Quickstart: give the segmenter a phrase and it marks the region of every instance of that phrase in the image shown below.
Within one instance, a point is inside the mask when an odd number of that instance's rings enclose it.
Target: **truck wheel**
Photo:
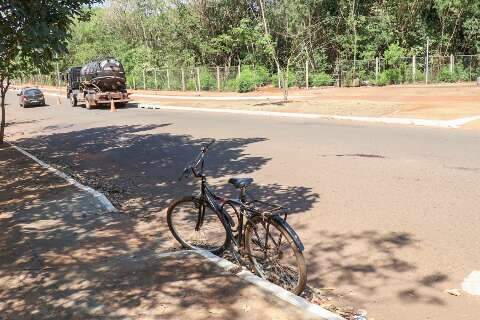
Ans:
[[[77,99],[75,95],[71,94],[70,97],[70,103],[71,107],[76,107],[77,105]]]

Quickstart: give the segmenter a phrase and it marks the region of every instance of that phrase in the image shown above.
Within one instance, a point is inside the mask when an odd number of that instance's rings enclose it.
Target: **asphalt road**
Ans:
[[[35,154],[75,174],[86,183],[108,192],[114,201],[126,212],[148,218],[160,214],[170,200],[191,190],[192,184],[179,183],[176,179],[183,166],[207,138],[219,139],[206,161],[213,182],[221,192],[234,192],[225,184],[229,176],[253,176],[257,184],[253,190],[262,197],[290,205],[295,213],[289,220],[305,243],[310,285],[319,288],[333,288],[333,303],[365,308],[374,319],[477,319],[480,312],[480,298],[463,294],[458,297],[444,293],[446,289],[460,288],[463,280],[472,270],[480,270],[480,218],[478,206],[480,195],[480,132],[455,129],[437,129],[359,123],[172,111],[140,110],[132,106],[112,113],[107,110],[88,110],[57,105],[57,97],[46,97],[51,106],[25,109],[18,108],[15,96],[9,93],[7,111],[9,137]]]

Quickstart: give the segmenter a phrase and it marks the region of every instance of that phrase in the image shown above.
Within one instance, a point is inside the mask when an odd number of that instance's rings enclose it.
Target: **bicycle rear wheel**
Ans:
[[[192,250],[200,249],[209,251],[217,255],[222,253],[229,244],[229,239],[226,231],[222,223],[212,208],[208,204],[197,198],[192,196],[188,196],[173,202],[169,207],[167,211],[167,220],[169,228],[175,238],[184,248]],[[200,214],[204,208],[204,210],[203,221]]]
[[[261,277],[280,286],[289,291],[298,295],[305,289],[307,277],[305,260],[302,253],[293,240],[293,239],[284,227],[274,219],[270,217],[264,219],[260,216],[254,216],[247,224],[245,231],[245,246],[246,252],[252,262],[255,272]]]

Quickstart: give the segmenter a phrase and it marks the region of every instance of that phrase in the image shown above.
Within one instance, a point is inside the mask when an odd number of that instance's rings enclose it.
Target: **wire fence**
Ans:
[[[312,68],[310,62],[290,69],[288,75],[288,86],[306,88],[325,86],[350,86],[373,85],[436,83],[477,81],[480,76],[480,55],[452,55],[450,56],[430,56],[427,64],[427,58],[422,56],[402,57],[391,63],[383,58],[356,61],[338,60],[331,66],[320,71]],[[139,90],[202,91],[238,91],[241,83],[250,81],[254,88],[262,86],[280,86],[282,77],[278,72],[272,72],[261,66],[244,65],[244,66],[189,67],[171,68],[136,68],[126,73],[127,88]],[[60,76],[54,73],[45,75],[35,74],[16,80],[20,83],[29,83],[39,85],[65,85]]]

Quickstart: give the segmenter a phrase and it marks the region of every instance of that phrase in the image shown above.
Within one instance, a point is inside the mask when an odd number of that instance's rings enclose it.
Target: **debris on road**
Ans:
[[[449,289],[445,291],[447,293],[454,296],[461,296],[461,291],[458,289]]]

